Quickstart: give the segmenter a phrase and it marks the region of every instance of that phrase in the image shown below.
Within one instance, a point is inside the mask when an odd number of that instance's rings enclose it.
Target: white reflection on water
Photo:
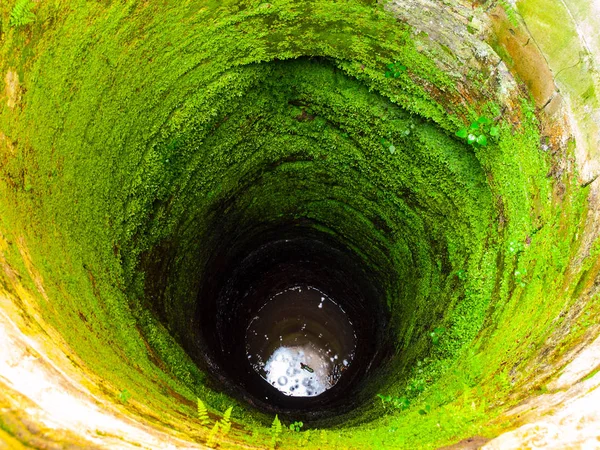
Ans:
[[[283,393],[290,396],[302,396],[302,397],[319,395],[331,386],[328,376],[331,364],[323,356],[308,346],[303,347],[280,347],[274,352],[265,365],[264,370],[266,372],[265,379]]]
[[[260,310],[250,323],[246,332],[246,351],[250,365],[263,379],[285,395],[297,397],[307,397],[319,395],[336,384],[353,359],[356,342],[356,337],[351,323],[342,308],[319,290],[309,286],[297,286],[285,290],[275,295]]]

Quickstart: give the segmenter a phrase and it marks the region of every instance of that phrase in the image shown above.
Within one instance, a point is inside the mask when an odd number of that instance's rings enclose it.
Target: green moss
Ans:
[[[25,280],[48,321],[59,330],[90,371],[102,376],[110,396],[126,389],[133,394],[126,407],[133,414],[151,410],[145,419],[181,430],[194,429],[196,397],[214,412],[235,404],[234,417],[243,427],[231,431],[235,439],[260,446],[267,442],[270,419],[222,393],[203,367],[197,367],[182,347],[206,262],[215,246],[214,224],[229,230],[303,221],[340,239],[380,275],[392,316],[387,335],[397,350],[366,385],[356,411],[312,425],[325,429],[302,442],[308,448],[327,446],[359,448],[431,448],[474,434],[492,435],[497,429],[487,423],[503,410],[498,401],[516,387],[506,368],[519,369],[549,335],[569,296],[569,263],[573,255],[584,197],[572,179],[560,180],[569,187],[562,199],[554,195],[555,182],[546,176],[553,161],[539,149],[540,136],[533,108],[527,100],[516,107],[519,126],[501,121],[500,138],[484,148],[471,148],[453,137],[463,118],[490,111],[497,115],[499,106],[490,103],[451,107],[438,103],[432,92],[455,95],[453,80],[414,47],[411,31],[370,2],[278,1],[263,2],[188,2],[182,5],[81,3],[73,10],[39,3],[31,30],[8,30],[0,46],[0,69],[16,68],[24,88],[22,105],[13,110],[2,104],[0,127],[16,151],[0,146],[0,232],[23,239],[50,301],[45,301],[32,282]],[[384,415],[375,397],[376,392],[410,397],[410,410]],[[161,297],[147,297],[156,274],[144,271],[163,257],[165,278]],[[21,275],[27,272],[18,249],[3,255]],[[400,61],[408,70],[396,78],[385,78],[386,63]],[[281,448],[296,448],[298,436],[284,434]],[[447,329],[434,346],[429,334],[437,326]],[[394,143],[395,154],[381,145],[381,138]],[[191,438],[204,442],[207,430],[200,430]],[[522,244],[519,253],[510,252],[510,241]],[[426,416],[417,412],[426,404],[432,408]]]

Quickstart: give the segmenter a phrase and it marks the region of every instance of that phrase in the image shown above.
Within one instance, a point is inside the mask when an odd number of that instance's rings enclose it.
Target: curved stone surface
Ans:
[[[0,378],[0,448],[271,448],[600,448],[600,181],[600,4],[598,0],[530,0],[486,2],[416,0],[315,2],[130,2],[126,4],[10,1],[0,5]],[[275,230],[276,225],[309,227],[360,257],[387,304],[372,303],[378,353],[343,402],[324,405],[320,414],[271,406],[231,381],[201,328],[214,306],[197,307],[216,292],[232,260]],[[486,145],[466,144],[454,132],[484,116],[492,125],[476,127],[488,136]],[[36,21],[15,26],[20,7],[32,10]],[[311,431],[289,432],[286,427],[302,417]],[[200,424],[198,398],[207,404],[209,426]],[[285,432],[270,427],[275,412],[284,420]],[[234,406],[231,430],[223,416],[228,406]]]

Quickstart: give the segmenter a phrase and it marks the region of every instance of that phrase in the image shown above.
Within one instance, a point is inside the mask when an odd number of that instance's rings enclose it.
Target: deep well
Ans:
[[[0,448],[272,448],[436,448],[461,442],[457,448],[491,448],[600,446],[599,301],[599,87],[599,5],[594,0],[494,2],[399,0],[384,4],[366,0],[118,2],[41,1],[30,4],[35,22],[11,26],[15,0],[0,5],[0,303]],[[294,399],[278,393],[245,366],[244,334],[253,315],[273,292],[301,283],[322,289],[342,306],[355,327],[356,354],[336,386],[320,396]],[[475,121],[477,143],[455,134]],[[198,418],[197,398],[208,408],[209,424]],[[300,432],[287,429],[293,421],[304,421]],[[232,405],[231,428],[221,416]],[[270,429],[276,413],[285,429]]]

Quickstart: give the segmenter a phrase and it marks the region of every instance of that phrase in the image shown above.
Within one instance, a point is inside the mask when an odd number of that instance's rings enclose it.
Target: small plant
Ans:
[[[381,400],[384,408],[391,407],[397,409],[401,411],[406,410],[410,406],[410,402],[407,397],[393,397],[388,395],[376,394]]]
[[[13,8],[11,12],[10,17],[9,26],[18,28],[27,25],[35,20],[35,14],[31,11],[35,4],[32,0],[18,0]]]
[[[386,78],[396,78],[400,77],[401,74],[407,70],[407,67],[403,65],[399,62],[395,62],[387,65],[388,70],[385,73]]]
[[[216,437],[219,430],[219,422],[215,422],[215,423],[213,427],[210,432],[206,441],[206,446],[209,447],[213,448],[216,444]]]
[[[456,275],[459,280],[464,281],[467,279],[467,274],[465,270],[463,269],[456,271]]]
[[[488,137],[496,139],[499,135],[499,127],[492,124],[491,120],[484,116],[481,116],[475,121],[471,123],[469,127],[462,128],[455,133],[457,137],[465,140],[469,144],[475,146],[483,147],[488,145]]]
[[[289,427],[291,431],[300,432],[302,427],[303,427],[303,422],[299,421],[296,421],[289,425]]]
[[[416,378],[411,380],[406,388],[406,392],[409,397],[417,396],[425,390],[425,383],[424,379]]]
[[[424,416],[430,413],[431,407],[430,405],[426,405],[426,406],[418,411],[419,414]]]
[[[131,393],[126,389],[125,389],[121,391],[118,397],[121,402],[125,404],[126,404],[131,397]]]
[[[396,150],[396,148],[392,141],[389,141],[384,138],[381,138],[380,141],[383,146],[389,150],[391,154],[394,154]]]
[[[381,400],[384,407],[386,406],[386,403],[388,403],[391,401],[392,397],[389,395],[377,394],[377,398],[378,396]]]
[[[435,345],[439,344],[439,342],[441,335],[445,332],[445,328],[441,327],[436,327],[433,331],[428,334],[430,335],[433,345]]]
[[[232,413],[233,407],[231,406],[229,407],[228,407],[224,414],[222,419],[220,421],[220,426],[223,436],[227,436],[231,428],[231,423],[230,418]]]
[[[209,418],[207,409],[203,401],[198,398],[197,401],[197,405],[198,417],[200,421],[201,425],[206,426],[210,423],[210,419]]]
[[[271,428],[271,440],[270,447],[272,450],[276,448],[277,445],[280,440],[280,436],[282,432],[282,425],[277,415],[276,415],[272,423]]]

